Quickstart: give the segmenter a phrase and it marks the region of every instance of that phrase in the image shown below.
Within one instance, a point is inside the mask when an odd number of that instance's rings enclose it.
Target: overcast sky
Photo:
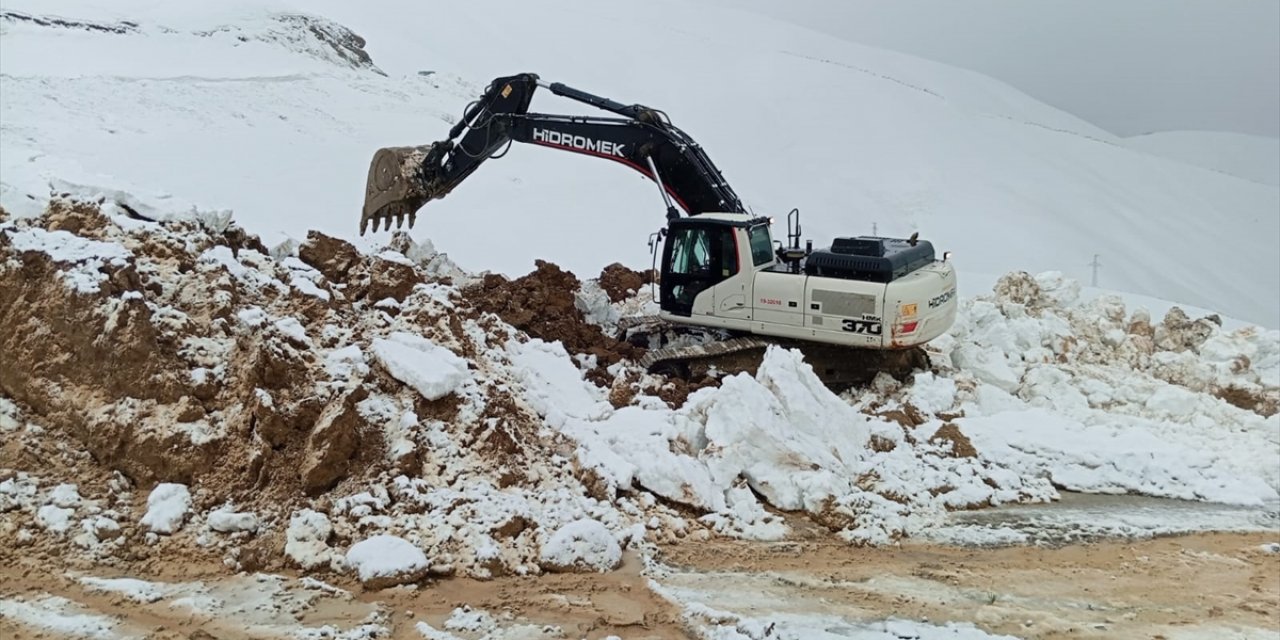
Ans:
[[[1223,130],[1280,137],[1280,0],[714,0],[733,7],[748,8],[854,41],[892,49],[978,71],[1001,80],[1033,96],[1122,136],[1176,129]]]

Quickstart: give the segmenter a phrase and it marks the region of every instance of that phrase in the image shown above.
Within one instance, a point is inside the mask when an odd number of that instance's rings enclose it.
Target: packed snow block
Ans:
[[[384,339],[375,339],[370,347],[377,362],[381,364],[391,376],[415,389],[427,400],[434,401],[453,393],[471,377],[466,361],[447,349],[419,336],[404,332],[394,332]]]
[[[191,497],[188,489],[184,484],[168,483],[161,483],[155,487],[149,496],[147,502],[148,509],[140,523],[154,533],[173,534],[180,528],[191,505]]]
[[[362,256],[353,244],[341,239],[331,237],[313,230],[308,232],[307,240],[299,247],[299,259],[316,269],[332,282],[345,282],[349,271],[362,262]]]
[[[389,535],[377,535],[352,545],[345,557],[346,565],[357,573],[358,578],[366,589],[375,590],[418,581],[426,575],[429,565],[426,555],[417,547],[400,537]]]
[[[621,564],[622,554],[621,547],[606,527],[598,521],[590,519],[580,519],[564,525],[553,534],[542,547],[540,555],[540,566],[545,570],[553,572],[605,572],[613,570]]]
[[[253,513],[245,512],[234,512],[228,509],[223,509],[209,512],[207,516],[207,522],[210,529],[221,533],[254,532],[259,528],[257,518]]]
[[[325,514],[309,509],[303,509],[292,516],[286,533],[285,555],[305,571],[329,565],[333,554],[327,542],[332,533],[332,524]]]
[[[316,496],[330,488],[348,474],[348,462],[359,446],[359,426],[362,420],[356,408],[352,392],[348,392],[331,402],[321,414],[308,441],[308,453],[301,470],[304,491],[309,495]]]

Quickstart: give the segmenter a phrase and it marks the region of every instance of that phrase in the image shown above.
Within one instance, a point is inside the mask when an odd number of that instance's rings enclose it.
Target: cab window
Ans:
[[[737,274],[739,270],[737,250],[737,244],[734,239],[734,231],[730,229],[724,229],[719,232],[721,249],[720,250],[721,276],[726,278]]]
[[[678,274],[695,274],[706,273],[710,266],[710,245],[708,235],[705,229],[695,228],[687,228],[678,230],[673,246],[671,262],[671,272]]]
[[[760,266],[768,263],[773,260],[773,245],[771,235],[768,226],[762,225],[749,228],[749,239],[753,262],[755,266]]]

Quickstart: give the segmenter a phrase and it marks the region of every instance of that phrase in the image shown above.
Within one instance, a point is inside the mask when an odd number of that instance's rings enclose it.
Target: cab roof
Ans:
[[[708,224],[738,227],[748,227],[763,224],[771,224],[772,219],[765,216],[757,216],[746,213],[718,212],[710,212],[676,219],[670,222],[675,225],[704,225]]]

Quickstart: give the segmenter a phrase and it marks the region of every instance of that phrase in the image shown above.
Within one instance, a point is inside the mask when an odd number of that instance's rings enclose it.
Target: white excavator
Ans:
[[[691,328],[719,338],[680,346],[650,348],[641,363],[650,371],[689,376],[712,371],[751,370],[769,343],[799,348],[823,381],[836,388],[867,381],[881,370],[897,376],[928,363],[922,345],[944,333],[954,322],[957,306],[957,278],[948,254],[939,257],[928,240],[863,236],[835,238],[828,246],[814,249],[810,240],[802,247],[798,209],[787,214],[787,244],[773,239],[770,217],[751,215],[702,148],[658,110],[638,104],[626,105],[526,73],[494,79],[479,99],[469,104],[445,140],[428,145],[377,149],[370,165],[360,232],[414,223],[420,207],[447,195],[485,160],[504,154],[512,142],[529,143],[620,162],[655,182],[666,204],[666,226],[649,237],[652,251],[662,250],[658,282],[659,322]],[[533,113],[527,111],[537,88],[611,112],[617,117],[574,116]],[[629,332],[653,332],[654,323],[631,322]]]

